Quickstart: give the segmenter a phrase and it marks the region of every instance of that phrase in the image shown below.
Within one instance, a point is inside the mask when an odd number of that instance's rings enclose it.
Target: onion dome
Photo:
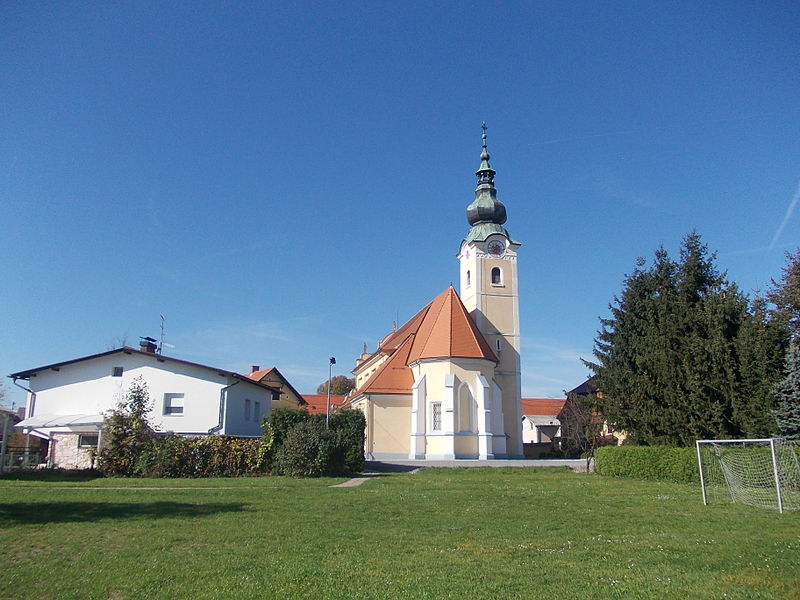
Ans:
[[[490,157],[487,147],[487,125],[483,123],[481,162],[476,174],[478,181],[474,200],[467,208],[467,220],[472,227],[465,241],[484,241],[490,234],[499,233],[510,239],[509,233],[501,226],[507,221],[506,206],[498,199],[494,181],[495,171],[490,165],[489,161]]]

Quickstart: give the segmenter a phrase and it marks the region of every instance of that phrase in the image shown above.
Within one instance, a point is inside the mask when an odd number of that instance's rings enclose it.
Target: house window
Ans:
[[[254,405],[254,420],[258,421],[260,418],[260,402],[255,400]]]
[[[441,402],[435,402],[431,404],[432,408],[432,430],[436,431],[440,431],[442,428],[442,406]]]
[[[466,273],[466,283],[467,287],[469,287],[471,283],[471,274],[469,270]]]
[[[251,411],[252,409],[251,404],[251,400],[249,399],[245,399],[245,411],[244,418],[249,421],[251,418]]]
[[[92,434],[80,434],[78,438],[78,446],[81,448],[97,448],[99,440],[99,434],[96,433]]]
[[[182,416],[184,412],[184,393],[166,393],[164,395],[163,414],[169,416]]]
[[[496,347],[496,351],[499,352],[502,350],[502,340],[498,338],[496,341],[495,345]]]
[[[121,366],[114,366],[112,370],[112,377],[122,377],[123,373],[123,367]]]
[[[502,271],[500,267],[493,267],[491,271],[491,285],[503,286],[502,277]]]

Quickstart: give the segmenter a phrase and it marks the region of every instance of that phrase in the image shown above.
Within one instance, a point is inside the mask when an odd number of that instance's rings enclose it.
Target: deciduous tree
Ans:
[[[154,432],[148,421],[147,416],[151,403],[147,386],[140,375],[132,381],[125,395],[117,407],[106,415],[103,427],[103,447],[99,453],[98,467],[104,474],[129,477],[139,475],[142,467],[141,459],[150,448],[154,437]]]
[[[331,378],[330,383],[330,393],[333,395],[345,395],[350,391],[355,388],[355,378],[349,378],[343,375],[336,375]],[[317,394],[328,394],[328,380],[320,384],[317,389]]]

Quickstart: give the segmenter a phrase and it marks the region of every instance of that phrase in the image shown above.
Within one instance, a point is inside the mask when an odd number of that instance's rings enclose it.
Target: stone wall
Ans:
[[[67,469],[85,469],[92,468],[92,464],[90,448],[83,448],[79,447],[79,439],[80,435],[76,433],[53,433],[51,436],[50,451],[50,458],[56,467]]]

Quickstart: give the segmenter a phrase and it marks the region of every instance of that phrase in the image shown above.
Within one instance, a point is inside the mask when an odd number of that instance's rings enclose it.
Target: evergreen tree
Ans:
[[[601,320],[602,328],[595,341],[595,362],[586,362],[598,377],[599,408],[608,420],[627,433],[632,443],[690,445],[697,439],[733,437],[743,434],[766,434],[774,425],[768,417],[773,400],[767,391],[775,380],[774,373],[765,388],[761,375],[775,365],[776,350],[775,341],[763,318],[751,313],[748,299],[714,266],[715,254],[709,254],[699,235],[693,232],[684,238],[679,261],[672,261],[663,247],[657,250],[651,267],[640,258],[633,273],[626,277],[622,293],[610,306],[611,317]]]
[[[777,407],[773,413],[781,435],[790,439],[800,439],[800,337],[794,336],[790,343],[785,360],[785,377],[775,386],[774,391],[777,402]]]
[[[742,325],[736,339],[736,349],[739,371],[739,384],[733,397],[733,413],[734,421],[739,423],[742,435],[749,438],[769,437],[775,433],[775,422],[772,416],[772,410],[775,404],[774,386],[781,376],[784,359],[783,354],[783,346],[786,338],[785,331],[775,320],[769,318],[765,300],[757,296],[751,305],[751,312]]]
[[[783,274],[779,282],[772,280],[772,288],[767,295],[767,299],[776,306],[772,316],[780,325],[786,327],[795,336],[800,335],[800,248],[794,254],[786,252],[786,264],[783,269]]]

